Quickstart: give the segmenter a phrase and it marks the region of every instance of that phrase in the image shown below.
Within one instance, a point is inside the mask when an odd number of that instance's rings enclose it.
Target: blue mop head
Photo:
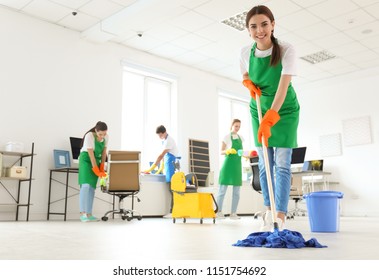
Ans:
[[[233,246],[246,247],[256,247],[279,248],[287,248],[291,249],[307,247],[323,248],[328,246],[321,245],[314,237],[306,242],[301,233],[294,231],[286,230],[280,231],[275,228],[274,232],[259,232],[251,233],[246,239],[237,241]]]

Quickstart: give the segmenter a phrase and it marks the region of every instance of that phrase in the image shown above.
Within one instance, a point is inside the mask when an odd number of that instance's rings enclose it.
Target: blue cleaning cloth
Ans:
[[[246,247],[256,247],[279,248],[287,248],[291,249],[307,247],[323,248],[328,246],[321,245],[314,237],[306,242],[301,233],[294,231],[287,230],[279,231],[275,228],[274,232],[257,232],[249,234],[246,239],[237,241],[233,246]]]

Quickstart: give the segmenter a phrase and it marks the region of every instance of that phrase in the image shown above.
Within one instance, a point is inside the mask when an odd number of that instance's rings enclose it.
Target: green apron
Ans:
[[[219,179],[219,184],[222,185],[242,186],[242,168],[241,157],[237,154],[231,154],[225,156],[224,162],[220,172]],[[231,133],[232,147],[237,151],[243,149],[242,141],[238,135],[238,139],[233,139],[232,135]]]
[[[268,147],[281,147],[292,148],[297,147],[297,129],[299,121],[299,114],[300,108],[295,91],[290,83],[288,88],[286,97],[282,106],[279,111],[280,119],[278,123],[271,128],[271,136],[268,141]],[[274,66],[269,66],[270,62],[271,56],[260,58],[254,56],[256,45],[255,43],[252,48],[250,56],[249,75],[250,79],[261,89],[262,95],[260,99],[261,102],[262,116],[271,108],[279,83],[281,76],[282,66],[281,62]],[[252,120],[253,131],[255,136],[254,139],[256,147],[263,146],[258,141],[257,137],[259,125],[259,121],[257,112],[257,108],[255,99],[251,98],[250,109]]]
[[[84,151],[80,153],[79,162],[79,185],[85,184],[89,184],[91,187],[96,188],[98,177],[92,170],[92,165],[87,151]],[[96,135],[94,135],[95,140],[94,157],[95,155],[96,164],[99,166],[102,157],[102,153],[104,149],[105,145],[105,139],[101,142],[98,141]]]

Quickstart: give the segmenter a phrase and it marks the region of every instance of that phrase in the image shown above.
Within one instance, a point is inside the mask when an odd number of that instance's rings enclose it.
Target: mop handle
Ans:
[[[271,177],[270,164],[269,164],[267,148],[265,145],[264,137],[262,135],[262,145],[264,158],[264,162],[266,171],[266,175],[268,186],[270,203],[271,207],[271,211],[272,219],[274,224],[274,228],[278,228],[276,213],[275,199],[274,198],[273,187]],[[258,114],[259,124],[261,124],[262,120],[262,114],[260,102],[260,97],[257,93],[256,97],[256,101]]]

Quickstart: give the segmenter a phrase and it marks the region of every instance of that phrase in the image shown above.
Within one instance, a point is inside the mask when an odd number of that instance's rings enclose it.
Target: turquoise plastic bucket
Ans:
[[[340,209],[340,205],[339,200],[343,198],[343,193],[334,191],[320,191],[306,194],[303,196],[306,200],[311,231],[314,232],[339,232]]]

